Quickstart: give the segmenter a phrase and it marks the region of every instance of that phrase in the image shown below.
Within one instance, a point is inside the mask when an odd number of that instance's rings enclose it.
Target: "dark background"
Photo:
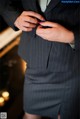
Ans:
[[[0,112],[7,112],[8,116],[8,119],[22,119],[23,113],[24,115],[23,106],[23,91],[24,75],[24,63],[20,57],[19,57],[17,53],[18,47],[19,46],[15,46],[15,47],[11,49],[8,53],[1,58],[0,59],[0,95],[1,97],[1,92],[5,91],[5,90],[9,91],[10,95],[10,97],[8,101],[6,101],[3,107],[0,107]],[[8,26],[2,17],[0,15],[0,33],[2,33]],[[1,51],[3,50],[5,49],[1,49]]]

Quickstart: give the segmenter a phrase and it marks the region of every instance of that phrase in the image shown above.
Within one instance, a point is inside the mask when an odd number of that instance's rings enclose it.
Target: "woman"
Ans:
[[[13,1],[9,0],[9,5],[8,6],[2,14],[2,15],[8,24],[15,30],[21,29],[23,32],[21,37],[21,41],[19,47],[19,54],[27,63],[27,69],[25,73],[24,90],[24,110],[25,112],[24,119],[41,119],[41,116],[49,117],[55,119],[79,119],[79,75],[80,77],[79,71],[79,67],[80,63],[79,58],[79,30],[80,26],[79,19],[79,14],[80,4],[75,4],[71,3],[67,4],[59,0],[20,0],[22,1],[18,0]],[[17,2],[17,4],[13,4]],[[20,4],[21,1],[21,6]]]

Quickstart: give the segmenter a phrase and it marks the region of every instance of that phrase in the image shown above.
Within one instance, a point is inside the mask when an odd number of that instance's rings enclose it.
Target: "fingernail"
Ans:
[[[47,20],[41,20],[41,22],[45,22]]]

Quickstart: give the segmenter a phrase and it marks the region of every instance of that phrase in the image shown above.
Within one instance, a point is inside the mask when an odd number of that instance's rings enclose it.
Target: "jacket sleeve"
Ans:
[[[0,0],[0,14],[4,11],[7,4],[7,0]]]
[[[1,15],[10,27],[11,27],[15,30],[17,30],[19,29],[15,27],[14,23],[18,16],[22,13],[23,9],[21,2],[21,0],[7,0],[7,2],[6,6],[2,12],[1,11]]]
[[[80,24],[79,24],[77,29],[74,29],[73,31],[75,40],[74,44],[75,42],[75,50],[80,50]]]

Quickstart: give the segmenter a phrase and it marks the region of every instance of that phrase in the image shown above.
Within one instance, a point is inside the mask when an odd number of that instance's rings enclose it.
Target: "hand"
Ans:
[[[47,22],[40,22],[40,26],[37,27],[36,34],[46,40],[51,41],[61,42],[66,43],[70,43],[74,42],[74,36],[73,32],[70,31],[64,27],[59,24],[51,22],[45,21]],[[47,28],[44,28],[45,27]]]
[[[34,28],[35,28],[38,23],[38,20],[40,20],[40,21],[45,19],[39,14],[31,11],[25,11],[23,12],[22,13],[16,20],[14,24],[16,27],[23,31],[30,31]]]

